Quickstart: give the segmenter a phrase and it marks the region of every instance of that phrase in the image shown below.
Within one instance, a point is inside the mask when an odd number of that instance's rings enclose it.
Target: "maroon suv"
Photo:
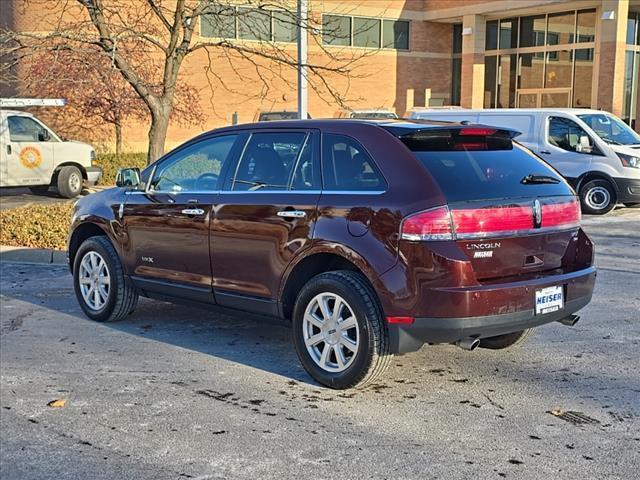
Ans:
[[[320,383],[337,389],[367,383],[383,372],[393,355],[416,351],[425,343],[453,343],[469,350],[479,346],[499,350],[522,342],[533,327],[555,321],[573,325],[578,311],[590,301],[596,276],[592,244],[579,225],[580,209],[575,193],[556,171],[512,139],[518,132],[479,125],[395,121],[309,120],[235,126],[207,132],[172,151],[142,172],[130,168],[119,172],[118,187],[83,198],[76,204],[68,248],[77,299],[87,316],[98,321],[118,321],[133,312],[139,295],[202,306],[215,305],[291,319],[296,352],[307,371]]]

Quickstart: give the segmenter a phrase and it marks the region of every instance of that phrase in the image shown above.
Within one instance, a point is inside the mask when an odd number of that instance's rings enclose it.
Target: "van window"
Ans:
[[[561,117],[549,117],[548,141],[550,144],[567,151],[581,153],[578,150],[579,141],[581,136],[588,136],[591,147],[593,148],[593,141],[585,131],[577,123],[570,119]]]
[[[332,134],[323,134],[323,155],[322,159],[323,167],[324,190],[359,191],[377,191],[386,189],[386,184],[376,165],[361,145],[354,139],[348,136]]]
[[[32,142],[45,141],[43,134],[45,128],[30,117],[20,116],[8,116],[8,124],[10,136],[10,140],[13,142]]]

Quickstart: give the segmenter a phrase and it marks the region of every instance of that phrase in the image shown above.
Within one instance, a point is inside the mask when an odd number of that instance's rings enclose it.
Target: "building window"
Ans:
[[[379,19],[375,19],[363,17],[353,17],[353,45],[357,47],[376,48],[380,48],[381,28],[381,22]]]
[[[351,17],[332,15],[323,15],[322,29],[322,35],[323,43],[327,45],[346,46],[351,46]]]
[[[363,48],[384,48],[400,50],[409,50],[409,21],[381,19],[366,17],[356,17],[324,14],[322,24],[322,40],[325,45],[362,47]]]
[[[451,84],[450,105],[460,105],[461,101],[461,80],[462,60],[461,56],[462,50],[462,24],[454,24],[452,30],[452,52],[453,56],[452,61],[451,77],[452,79]]]
[[[282,10],[270,10],[255,8],[228,6],[211,6],[201,17],[200,33],[203,38],[239,39],[257,41],[295,42],[297,38],[297,18],[295,13]]]
[[[383,48],[390,48],[400,50],[409,50],[409,21],[383,20]]]
[[[626,43],[630,45],[640,45],[640,12],[631,12],[630,10],[627,23],[627,36]]]

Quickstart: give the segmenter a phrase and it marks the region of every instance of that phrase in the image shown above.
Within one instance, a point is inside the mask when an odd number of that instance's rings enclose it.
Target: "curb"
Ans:
[[[0,246],[0,262],[12,262],[27,263],[42,264],[67,265],[66,251],[47,249],[41,249],[26,247],[4,246]]]

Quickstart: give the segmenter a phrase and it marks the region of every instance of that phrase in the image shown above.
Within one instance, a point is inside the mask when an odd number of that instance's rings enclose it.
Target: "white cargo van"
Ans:
[[[601,111],[582,109],[493,109],[475,110],[459,109],[455,110],[423,110],[412,112],[409,116],[414,119],[429,119],[459,122],[463,121],[513,129],[522,132],[516,139],[558,170],[574,187],[580,196],[584,213],[601,214],[609,212],[619,202],[629,206],[640,204],[640,136],[613,114]]]
[[[102,169],[94,165],[96,157],[95,152],[91,145],[73,141],[64,141],[36,117],[26,112],[20,111],[0,109],[0,187],[8,187],[25,186],[30,188],[33,193],[44,194],[52,185],[56,186],[60,195],[67,198],[72,198],[80,194],[83,184],[94,185],[99,182],[102,175]]]

